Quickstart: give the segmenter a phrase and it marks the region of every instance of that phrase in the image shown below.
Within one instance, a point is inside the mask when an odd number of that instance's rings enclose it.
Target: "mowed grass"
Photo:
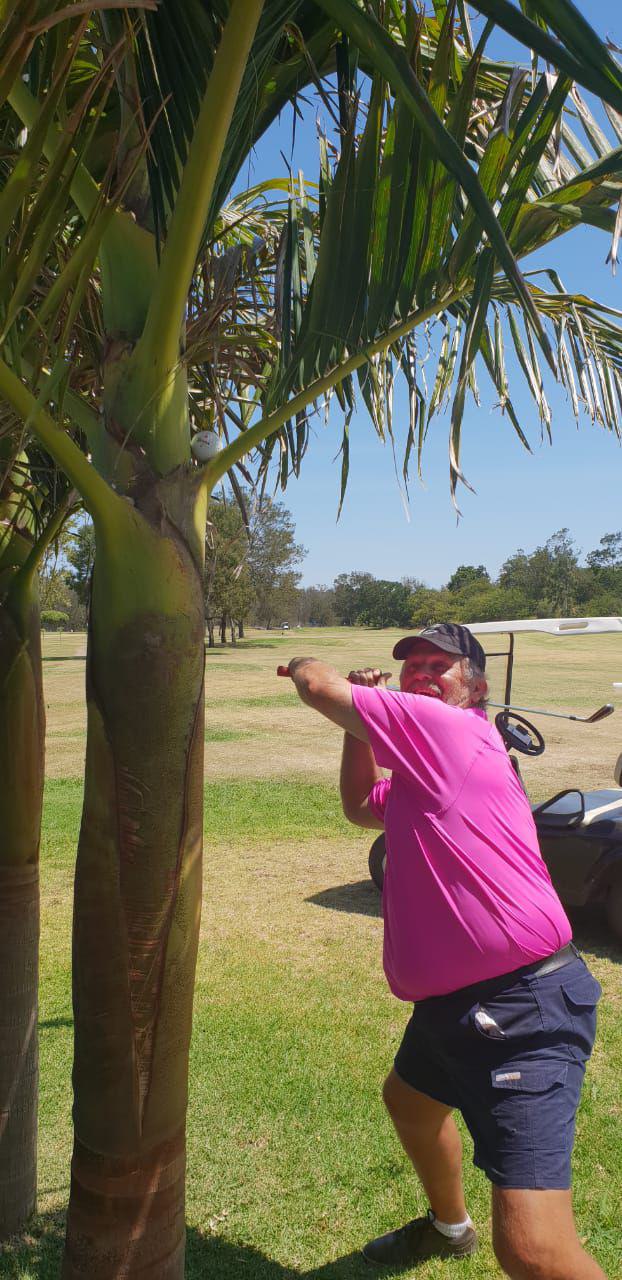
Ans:
[[[350,828],[340,813],[336,784],[341,735],[299,704],[290,686],[275,677],[276,665],[296,653],[316,653],[345,671],[370,662],[397,671],[389,658],[396,634],[338,630],[254,634],[236,650],[215,650],[207,663],[205,890],[196,990],[188,1133],[188,1278],[354,1280],[370,1275],[358,1252],[362,1241],[423,1211],[426,1206],[381,1106],[380,1088],[405,1024],[408,1010],[388,993],[381,969],[382,926],[377,895],[366,874],[370,834]],[[28,1233],[0,1251],[1,1280],[49,1280],[58,1277],[69,1179],[72,1027],[70,983],[71,890],[82,793],[84,637],[46,638],[45,682],[49,735],[42,860],[41,1045],[39,1212]],[[622,1280],[619,1220],[622,1171],[620,1068],[622,1061],[622,956],[596,915],[578,921],[577,938],[603,987],[598,1041],[582,1099],[575,1156],[575,1197],[580,1232],[611,1280]],[[622,676],[622,648],[611,636],[580,641],[529,637],[517,640],[516,701],[585,712],[614,696],[610,683]],[[539,720],[549,744],[544,758],[529,763],[529,783],[538,798],[565,785],[608,786],[618,749],[618,715],[594,727]],[[489,1189],[484,1177],[472,1167],[469,1139],[465,1134],[465,1174],[469,1208],[481,1231],[482,1249],[459,1269],[470,1280],[492,1280],[500,1274],[490,1247]],[[454,1274],[455,1264],[429,1263],[417,1272],[424,1280]]]

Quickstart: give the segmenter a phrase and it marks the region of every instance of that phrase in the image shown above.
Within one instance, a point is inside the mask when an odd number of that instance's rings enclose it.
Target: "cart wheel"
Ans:
[[[381,892],[383,887],[386,857],[385,836],[383,832],[376,839],[371,847],[368,859],[369,871],[372,881]]]
[[[618,876],[611,884],[606,901],[606,909],[607,919],[610,929],[614,936],[618,941],[622,942],[622,876]],[[371,854],[370,856],[370,866],[371,864]]]

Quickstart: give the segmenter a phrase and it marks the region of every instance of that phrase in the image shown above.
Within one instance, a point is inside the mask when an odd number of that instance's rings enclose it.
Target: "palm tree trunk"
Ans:
[[[88,729],[84,804],[76,872],[73,953],[75,1140],[63,1280],[132,1280],[182,1280],[184,1269],[184,1189],[188,1056],[201,896],[204,638],[202,567],[191,529],[192,498],[183,469],[155,485],[118,543],[99,539],[94,571],[87,666]]]
[[[0,1125],[0,1240],[21,1229],[35,1208],[37,1161],[37,1107],[38,1063],[37,1012],[39,921],[39,851],[43,789],[45,717],[42,691],[40,633],[37,603],[33,596],[23,624],[5,604],[0,607],[0,811],[2,815],[2,840],[0,846]]]

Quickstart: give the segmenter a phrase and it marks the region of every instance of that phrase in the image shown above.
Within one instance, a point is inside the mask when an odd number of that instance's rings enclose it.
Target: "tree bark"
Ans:
[[[2,841],[0,847],[0,1116],[0,1240],[20,1230],[34,1211],[36,1200],[38,1068],[37,1010],[39,926],[39,852],[43,790],[45,718],[41,674],[41,642],[37,602],[33,594],[24,620],[4,605],[0,606],[0,812],[2,816]]]
[[[188,1056],[201,895],[204,710],[204,624],[201,556],[191,530],[192,493],[182,468],[177,476],[154,485],[121,538],[98,541],[94,573],[87,665],[88,728],[84,803],[76,871],[73,951],[74,1055],[74,1147],[63,1275],[64,1280],[148,1280],[183,1280],[185,1244],[184,1189]]]
[[[243,621],[238,621],[238,638],[240,639],[244,638],[244,625]]]
[[[225,645],[227,636],[227,623],[226,616],[222,614],[220,621],[220,638],[221,644]]]

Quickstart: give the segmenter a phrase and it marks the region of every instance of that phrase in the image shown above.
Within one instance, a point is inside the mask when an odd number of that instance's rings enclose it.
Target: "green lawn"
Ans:
[[[379,1091],[407,1017],[407,1009],[389,995],[382,973],[380,904],[365,869],[370,834],[351,829],[340,814],[334,779],[339,737],[310,736],[306,745],[308,767],[297,772],[287,767],[293,740],[283,740],[282,723],[296,736],[308,725],[304,708],[283,720],[283,682],[273,680],[274,665],[285,651],[281,636],[262,638],[252,651],[265,672],[263,683],[244,667],[244,648],[240,648],[240,728],[250,735],[247,743],[217,737],[233,732],[225,705],[236,700],[233,675],[208,662],[208,690],[221,707],[208,720],[207,742],[214,741],[214,775],[206,775],[205,890],[190,1078],[187,1277],[260,1280],[356,1280],[370,1275],[358,1252],[365,1239],[424,1210],[424,1202],[383,1111]],[[71,1010],[70,977],[71,883],[81,804],[81,782],[63,774],[63,756],[49,760],[42,862],[40,1212],[27,1234],[0,1251],[1,1280],[56,1280],[59,1269],[71,1147]],[[619,1216],[622,1181],[620,1066],[622,1059],[622,957],[595,916],[580,922],[577,937],[604,990],[597,1047],[583,1095],[575,1158],[576,1207],[581,1234],[611,1280],[622,1280]],[[470,1147],[465,1137],[465,1172],[469,1209],[481,1232],[482,1249],[458,1268],[467,1280],[492,1280],[501,1274],[491,1252],[488,1184],[470,1162]],[[47,682],[50,722],[58,715],[59,742],[49,752],[63,752],[62,732],[77,726],[79,711],[69,660]],[[392,638],[356,632],[356,636],[314,635],[313,639],[343,670],[353,647],[387,646]],[[546,654],[533,650],[539,696],[548,698]],[[418,1272],[424,1280],[456,1274],[454,1264],[429,1263]],[[261,736],[261,755],[249,756],[258,776],[244,776],[237,756],[247,758],[256,733]],[[576,697],[588,703],[592,693],[583,669],[574,674]],[[290,640],[289,651],[312,651],[309,636]],[[273,715],[263,707],[274,689]],[[261,653],[268,643],[280,653]],[[227,650],[227,668],[236,658]]]

